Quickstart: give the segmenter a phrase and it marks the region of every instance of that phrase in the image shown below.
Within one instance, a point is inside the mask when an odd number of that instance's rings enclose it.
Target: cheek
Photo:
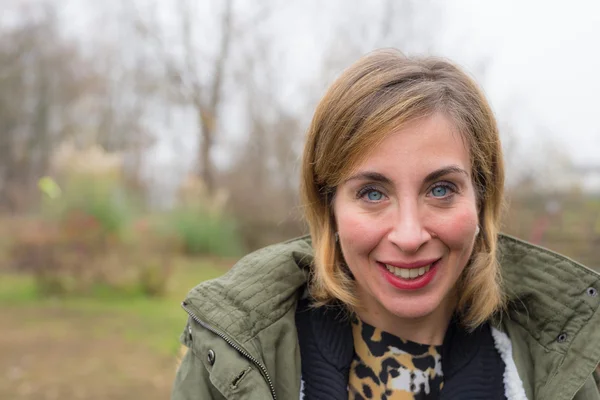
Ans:
[[[443,217],[439,217],[434,223],[435,227],[433,230],[438,237],[451,249],[463,249],[466,247],[472,247],[474,240],[478,221],[477,212],[475,207],[456,208],[453,212],[448,214]]]
[[[369,214],[359,209],[352,203],[341,201],[334,209],[337,228],[343,252],[347,262],[351,259],[357,256],[367,256],[379,243],[384,230],[381,224],[377,223],[376,218]]]
[[[377,229],[375,224],[369,222],[369,220],[363,216],[356,214],[349,214],[341,215],[337,218],[338,228],[338,232],[343,243],[347,247],[358,250],[366,251],[377,243]]]

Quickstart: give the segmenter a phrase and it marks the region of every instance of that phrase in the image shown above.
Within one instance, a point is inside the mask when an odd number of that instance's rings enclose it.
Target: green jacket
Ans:
[[[220,278],[202,283],[190,292],[183,305],[190,318],[180,341],[189,348],[179,367],[172,392],[172,400],[211,399],[299,399],[301,369],[297,334],[295,326],[295,311],[298,298],[306,284],[306,277],[312,261],[310,238],[304,237],[259,250],[243,258],[230,271]],[[493,325],[511,338],[513,359],[529,400],[600,400],[597,386],[600,382],[594,371],[600,359],[600,275],[572,260],[503,234],[500,238],[500,260],[509,303],[508,311]]]

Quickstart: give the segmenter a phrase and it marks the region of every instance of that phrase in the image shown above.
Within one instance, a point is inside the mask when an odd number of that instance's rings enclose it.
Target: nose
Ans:
[[[388,234],[388,240],[403,252],[408,253],[415,253],[428,241],[433,237],[424,226],[423,219],[420,214],[417,202],[405,202],[397,208],[396,217],[392,220],[393,225]]]

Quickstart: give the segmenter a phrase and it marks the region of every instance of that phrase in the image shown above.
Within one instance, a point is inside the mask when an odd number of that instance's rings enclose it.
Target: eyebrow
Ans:
[[[434,181],[444,176],[452,174],[460,174],[465,175],[468,179],[469,174],[463,169],[456,165],[451,165],[439,169],[434,171],[430,173],[425,177],[424,182],[427,183]],[[353,180],[367,180],[377,182],[384,184],[390,184],[393,182],[383,174],[377,172],[365,171],[366,172],[361,172],[346,179],[346,182]]]
[[[469,174],[463,169],[456,165],[451,165],[439,169],[434,171],[427,175],[424,181],[428,183],[429,182],[434,181],[444,176],[452,174],[460,174],[465,175],[465,177],[469,178]]]
[[[346,182],[353,180],[367,180],[377,182],[384,184],[392,184],[391,180],[381,173],[367,171],[365,172],[361,172],[346,179]]]

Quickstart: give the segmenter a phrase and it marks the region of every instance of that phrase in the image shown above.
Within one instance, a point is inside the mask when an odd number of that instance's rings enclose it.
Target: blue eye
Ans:
[[[451,200],[455,194],[459,192],[458,188],[453,184],[449,182],[440,182],[430,189],[429,196],[441,200]]]
[[[387,197],[383,191],[378,189],[373,186],[369,185],[360,189],[356,194],[356,198],[361,200],[367,203],[379,203],[385,201]]]
[[[380,192],[376,190],[370,190],[370,191],[366,193],[367,199],[370,201],[379,201],[383,198],[383,194]]]
[[[365,201],[369,203],[378,203],[385,200],[385,194],[380,190],[375,189],[371,186],[366,186],[359,190],[356,194],[356,198]]]
[[[443,186],[436,186],[438,187],[434,187],[431,192],[434,197],[443,197],[447,195],[448,189],[447,187]]]

